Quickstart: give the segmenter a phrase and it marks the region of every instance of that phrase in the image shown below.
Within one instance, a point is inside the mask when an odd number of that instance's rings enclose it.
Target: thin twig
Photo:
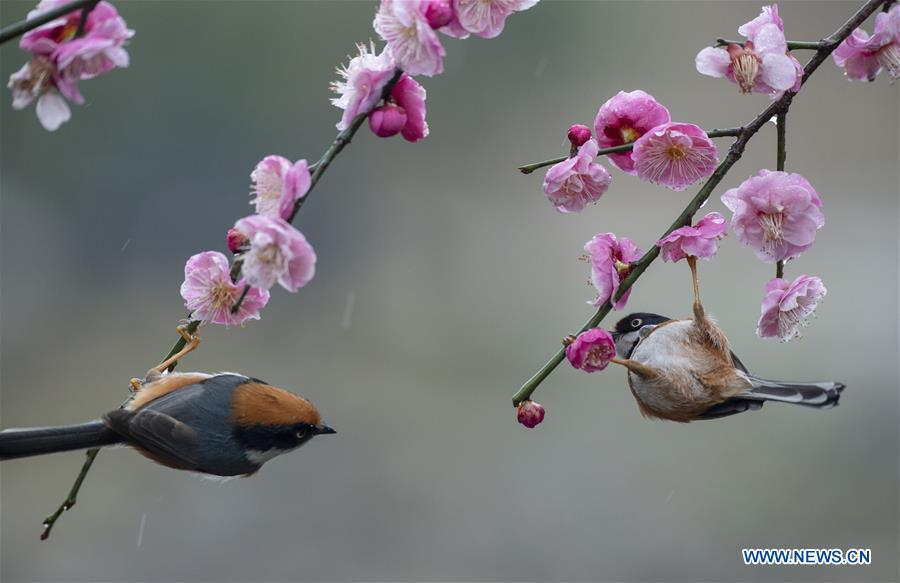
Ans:
[[[565,161],[570,156],[566,156],[524,165],[517,168],[522,174],[529,174],[538,169]],[[634,142],[606,148],[599,149],[597,155],[604,155],[627,152],[632,150]],[[711,130],[707,135],[712,138],[723,137],[736,137],[742,128],[730,128],[721,130]]]
[[[84,480],[89,472],[94,460],[99,452],[99,448],[93,448],[86,451],[86,458],[81,469],[66,498],[56,510],[42,522],[43,530],[40,536],[40,540],[46,540],[49,536],[52,529],[59,517],[66,511],[70,510],[77,503],[77,496]]]
[[[779,171],[785,171],[786,153],[786,120],[787,110],[778,113],[776,117],[777,135],[776,168]],[[783,278],[784,272],[784,261],[779,259],[776,263],[776,278]]]
[[[78,27],[75,34],[74,38],[80,38],[85,32],[87,21],[89,16],[91,12],[96,6],[99,0],[94,0],[83,7],[79,21]]]
[[[786,41],[788,50],[818,50],[824,47],[821,41]],[[729,40],[720,37],[716,39],[716,46],[718,47],[731,45],[733,44],[743,46],[746,41],[742,40]]]
[[[742,127],[742,131],[730,148],[728,154],[696,195],[663,235],[663,237],[680,227],[690,224],[693,216],[708,198],[730,169],[741,157],[748,141],[773,117],[782,112],[787,112],[796,93],[788,91],[779,99],[771,104],[748,124]],[[822,41],[820,47],[805,66],[801,85],[805,83],[831,52],[876,10],[888,0],[868,0],[838,30]],[[543,380],[547,378],[565,357],[565,349],[559,349],[550,360],[517,391],[512,400],[515,407],[530,397]],[[659,248],[655,245],[633,265],[629,274],[621,283],[615,298],[617,300],[628,291],[659,254]],[[611,303],[608,299],[583,327],[581,331],[598,326],[611,309]]]
[[[63,16],[92,4],[96,4],[99,0],[74,0],[74,1],[54,9],[41,14],[33,18],[20,21],[3,28],[0,32],[0,44],[2,44],[62,16]]]

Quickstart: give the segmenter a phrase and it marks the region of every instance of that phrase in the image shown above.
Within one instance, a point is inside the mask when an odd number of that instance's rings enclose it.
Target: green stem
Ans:
[[[556,164],[564,161],[571,156],[561,157],[537,162],[518,167],[519,171],[524,174],[529,174],[538,169]],[[599,155],[604,155],[627,152],[633,149],[633,142],[621,145],[597,150]],[[741,128],[731,128],[727,129],[719,130],[718,129],[710,131],[707,135],[712,138],[721,137],[736,137],[739,133]]]
[[[0,32],[0,44],[2,44],[47,23],[77,10],[87,8],[96,4],[99,0],[74,0],[74,1],[54,9],[41,14],[33,18],[20,21],[3,28]]]
[[[710,196],[713,190],[721,181],[734,164],[740,159],[748,142],[772,117],[788,110],[796,93],[788,91],[779,99],[772,103],[748,124],[742,127],[740,132],[725,158],[684,210],[663,235],[663,237],[679,227],[690,224],[694,214]],[[817,51],[805,66],[801,86],[805,83],[812,74],[844,39],[887,0],[868,0],[838,30],[822,41]],[[515,406],[530,397],[543,380],[547,378],[564,358],[565,350],[558,350],[544,366],[521,387],[513,397],[513,402]],[[616,299],[626,292],[657,257],[660,249],[655,245],[634,264],[630,273],[621,283],[617,292]],[[603,304],[589,321],[583,326],[582,330],[598,326],[611,309],[611,305],[608,301]]]
[[[788,50],[818,50],[824,47],[823,41],[787,41],[787,46]],[[716,38],[716,47],[732,45],[733,44],[743,46],[746,41],[742,40],[730,40],[722,38]]]

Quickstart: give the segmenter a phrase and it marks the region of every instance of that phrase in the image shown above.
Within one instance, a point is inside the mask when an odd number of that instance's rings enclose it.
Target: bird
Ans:
[[[726,335],[713,320],[707,316],[700,300],[695,258],[688,257],[694,284],[693,319],[675,319],[649,312],[632,313],[618,321],[611,332],[615,345],[617,357],[611,361],[626,367],[629,386],[641,412],[646,417],[682,422],[717,419],[761,408],[766,401],[791,403],[819,409],[831,408],[837,405],[845,384],[838,382],[789,382],[764,379],[753,375],[730,348]]]
[[[149,371],[142,380],[131,379],[134,394],[127,403],[95,420],[80,424],[40,428],[9,429],[0,431],[0,461],[52,453],[125,444],[163,466],[218,477],[247,476],[255,474],[264,463],[277,456],[298,448],[316,436],[337,433],[334,429],[321,423],[320,413],[308,400],[255,378],[233,373],[165,372],[199,344],[199,336],[178,327],[187,344],[180,352]]]

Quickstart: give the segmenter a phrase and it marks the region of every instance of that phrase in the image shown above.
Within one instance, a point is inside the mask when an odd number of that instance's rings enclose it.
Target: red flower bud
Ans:
[[[371,130],[379,137],[389,137],[395,135],[401,131],[406,124],[407,116],[405,109],[394,104],[387,104],[374,109],[369,116],[369,125]]]
[[[518,406],[517,415],[518,422],[528,428],[533,428],[543,421],[545,414],[545,410],[543,406],[538,403],[531,400],[525,400]]]
[[[234,228],[230,228],[227,233],[227,245],[229,250],[235,254],[245,249],[249,244],[249,240],[246,235]]]
[[[579,124],[575,124],[570,127],[568,131],[568,139],[574,148],[578,148],[591,139],[591,130],[586,126]]]

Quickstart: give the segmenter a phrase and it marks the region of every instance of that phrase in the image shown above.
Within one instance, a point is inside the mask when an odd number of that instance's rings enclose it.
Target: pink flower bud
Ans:
[[[586,125],[576,124],[570,127],[567,134],[570,142],[574,148],[578,148],[587,142],[591,137],[591,131]]]
[[[518,406],[517,415],[518,422],[528,428],[533,428],[543,421],[545,414],[545,410],[543,406],[538,403],[531,400],[525,400]]]
[[[369,125],[371,130],[379,137],[389,137],[395,135],[401,131],[406,124],[407,116],[405,109],[394,104],[387,104],[374,109],[369,117]]]
[[[235,254],[245,249],[249,244],[249,238],[243,233],[234,228],[230,228],[227,233],[227,246],[230,251]]]
[[[433,29],[438,29],[447,25],[453,20],[453,11],[450,0],[426,0],[424,10],[424,15],[429,25]]]
[[[611,334],[603,328],[593,328],[582,333],[576,338],[567,344],[565,352],[568,359],[572,366],[590,373],[604,370],[616,355],[615,344]]]

